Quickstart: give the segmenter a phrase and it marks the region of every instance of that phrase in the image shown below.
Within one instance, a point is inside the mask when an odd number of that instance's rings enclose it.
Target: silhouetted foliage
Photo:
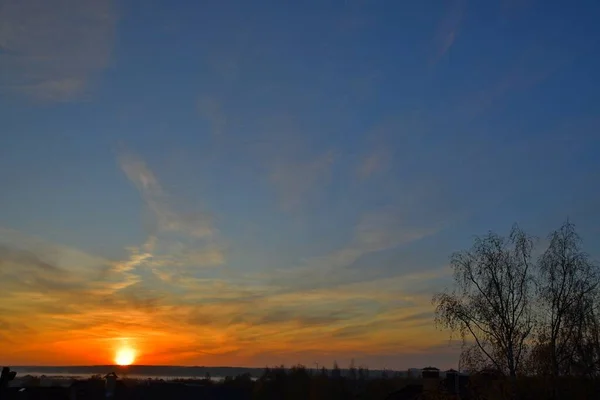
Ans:
[[[6,396],[6,392],[9,382],[15,379],[16,375],[16,371],[11,371],[9,367],[3,367],[1,372],[0,375],[0,399],[4,398]]]
[[[533,246],[533,240],[515,225],[507,239],[492,232],[485,236],[476,238],[471,250],[455,253],[450,260],[454,272],[455,289],[451,292],[444,292],[435,295],[433,299],[436,306],[436,322],[442,326],[460,333],[464,339],[468,336],[474,340],[479,351],[498,369],[514,379],[524,359],[526,342],[534,326],[531,312],[532,276],[531,253]]]
[[[341,371],[336,360],[334,363],[332,367],[332,371],[331,376],[334,378],[340,378],[341,376]]]
[[[455,285],[453,290],[436,294],[433,298],[436,309],[436,323],[462,335],[463,349],[460,362],[463,368],[474,372],[493,369],[509,377],[509,381],[499,380],[508,385],[510,396],[516,397],[518,391],[526,399],[534,390],[516,380],[517,375],[530,377],[532,385],[546,386],[531,398],[573,398],[572,393],[593,393],[600,377],[600,323],[598,306],[600,302],[600,269],[582,249],[582,241],[571,222],[566,221],[560,228],[549,235],[549,244],[534,264],[531,260],[534,244],[533,239],[515,225],[507,239],[492,232],[476,239],[470,250],[456,253],[451,258]],[[502,398],[506,386],[492,390]],[[488,384],[476,390],[490,391],[495,384]],[[473,375],[473,388],[483,378]],[[577,382],[577,390],[572,387]]]
[[[560,229],[552,233],[549,237],[550,244],[539,260],[538,290],[539,298],[539,323],[537,327],[537,346],[535,354],[538,365],[555,378],[561,375],[574,373],[579,369],[577,364],[588,364],[582,360],[578,360],[578,347],[586,341],[586,324],[594,311],[594,301],[597,295],[599,277],[597,269],[589,259],[588,255],[581,250],[581,240],[576,232],[573,224],[567,221]]]
[[[411,381],[406,378],[371,378],[366,367],[357,368],[356,379],[352,379],[348,376],[342,376],[339,366],[337,369],[340,373],[337,378],[328,376],[322,367],[321,373],[310,374],[308,369],[300,364],[287,369],[282,366],[273,368],[267,367],[260,378],[255,383],[253,394],[253,399],[285,399],[338,400],[358,398],[367,399],[384,399],[387,394],[404,386]]]
[[[355,366],[355,362],[354,359],[352,359],[348,368],[348,377],[352,380],[356,380],[358,376],[357,374],[357,370]]]

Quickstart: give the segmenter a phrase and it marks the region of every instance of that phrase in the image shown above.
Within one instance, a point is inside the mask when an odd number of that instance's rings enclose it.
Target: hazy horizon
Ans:
[[[179,365],[172,364],[170,365],[146,364],[133,364],[124,366],[116,364],[108,364],[86,365],[47,364],[31,365],[10,364],[12,370],[24,370],[38,372],[45,370],[78,369],[109,368],[126,371],[147,368],[185,369],[231,369],[264,370],[265,367],[280,367],[282,364],[262,365]],[[421,366],[412,366],[404,368],[389,368],[385,367],[379,368],[372,368],[367,365],[356,363],[356,360],[350,360],[347,365],[338,363],[338,367],[342,370],[349,370],[350,364],[354,361],[355,368],[363,367],[373,371],[381,371],[385,370],[394,371],[405,371],[413,369],[420,369],[433,366],[438,368],[442,371],[449,369],[454,369],[457,367],[452,365],[446,367],[428,364]],[[317,364],[313,363],[309,365],[299,363],[283,364],[286,369],[299,365],[302,365],[308,369],[317,369]],[[329,365],[325,365],[318,363],[318,370],[324,368],[329,371],[333,368],[333,364]]]
[[[600,259],[600,158],[600,2],[585,0],[572,7],[564,2],[522,1],[469,2],[464,0],[404,2],[345,0],[293,2],[232,0],[189,2],[106,0],[4,0],[0,8],[0,362],[7,365],[63,364],[256,365],[349,365],[351,359],[375,369],[433,365],[443,369],[457,366],[461,339],[435,327],[432,294],[452,285],[451,253],[470,247],[474,237],[492,231],[507,235],[514,222],[539,239],[537,250],[544,248],[547,235],[569,217],[584,241],[583,248],[596,260]]]
[[[263,369],[266,367],[278,367],[281,365],[252,366],[230,365],[216,365],[212,366],[206,365],[148,365],[134,364],[126,366],[115,364],[93,365],[20,365],[16,364],[9,367],[14,370],[21,369],[32,369],[36,368],[49,369],[56,368],[61,369],[74,368],[97,368],[112,367],[125,370],[148,367],[155,368],[177,368],[192,369],[196,368],[229,369]],[[411,367],[399,370],[420,369],[428,367],[431,367],[431,365],[420,367]],[[356,368],[362,367],[374,370],[384,370],[377,368],[370,368],[365,365],[355,365]],[[321,365],[319,363],[319,370],[323,368],[331,370],[333,366]],[[315,363],[312,366],[308,365],[302,365],[308,369],[316,369]],[[284,365],[284,367],[289,368],[303,364],[291,364],[289,365]],[[344,370],[348,369],[351,367],[339,365],[339,369]]]
[[[190,378],[205,378],[208,374],[212,378],[236,377],[245,374],[249,374],[256,378],[262,376],[266,368],[277,368],[281,366],[165,366],[149,365],[133,365],[124,367],[117,365],[96,365],[94,366],[13,366],[11,369],[17,372],[17,378],[23,378],[30,376],[39,377],[43,376],[65,378],[77,377],[81,379],[96,375],[102,375],[113,372],[122,377],[140,377],[173,379]],[[386,373],[398,374],[402,376],[422,370],[426,366],[403,369],[375,369],[364,366],[357,366],[353,368],[367,368],[370,377],[379,377]],[[325,367],[326,373],[331,374],[333,369],[329,366],[305,366],[307,370],[320,374]],[[350,374],[351,366],[340,366],[339,370],[343,375]],[[288,370],[295,365],[283,366]],[[440,369],[441,373],[445,373],[445,369]]]

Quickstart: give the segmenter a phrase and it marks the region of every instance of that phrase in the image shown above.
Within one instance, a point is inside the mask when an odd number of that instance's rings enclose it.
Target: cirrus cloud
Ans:
[[[0,5],[0,68],[2,72],[0,80],[0,89],[23,94],[33,99],[46,102],[61,101],[71,101],[85,95],[91,80],[110,64],[117,20],[113,1],[77,0],[59,0],[51,1],[29,0],[5,0]]]

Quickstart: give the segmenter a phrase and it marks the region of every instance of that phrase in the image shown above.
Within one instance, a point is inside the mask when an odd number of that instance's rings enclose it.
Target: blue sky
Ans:
[[[51,333],[65,331],[89,347],[101,341],[128,337],[149,362],[244,364],[284,363],[358,359],[373,366],[409,367],[421,363],[451,363],[456,353],[447,347],[447,334],[432,328],[430,296],[449,282],[448,255],[470,245],[473,236],[492,230],[505,233],[515,221],[532,234],[543,237],[569,216],[583,237],[586,250],[598,258],[599,230],[600,70],[600,4],[593,1],[427,1],[419,2],[361,1],[252,2],[74,1],[43,2],[7,0],[0,5],[0,239],[5,259],[5,291],[22,302],[31,293],[41,294],[44,304],[62,305],[75,301],[72,292],[88,295],[83,312],[63,313],[26,302],[22,308],[37,315],[36,323],[19,320],[17,308],[0,309],[0,320],[13,332],[28,332],[46,347],[38,360],[30,348],[12,350],[9,362],[54,363],[62,349]],[[34,260],[45,262],[70,277],[71,287],[54,275],[28,281],[14,271],[41,274]],[[95,313],[110,298],[114,325],[96,331],[99,317]],[[151,330],[180,341],[180,346],[141,338]],[[185,316],[175,327],[164,322],[176,309]],[[73,354],[68,362],[98,361]],[[135,327],[127,325],[133,309],[138,314]]]

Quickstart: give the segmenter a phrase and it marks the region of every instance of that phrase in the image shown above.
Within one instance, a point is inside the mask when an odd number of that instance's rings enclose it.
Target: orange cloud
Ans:
[[[446,337],[432,326],[430,296],[417,290],[429,281],[448,275],[444,269],[372,279],[338,279],[348,272],[345,268],[363,256],[413,241],[435,232],[437,228],[416,229],[406,222],[400,211],[386,209],[364,215],[356,224],[353,237],[347,245],[295,268],[250,273],[202,274],[197,273],[227,262],[218,232],[207,213],[198,213],[198,218],[187,218],[171,204],[157,178],[141,159],[129,155],[121,157],[120,163],[125,173],[138,189],[144,202],[152,210],[156,223],[145,242],[137,246],[125,246],[129,254],[121,260],[107,259],[0,227],[0,289],[4,301],[0,306],[0,353],[9,364],[107,364],[113,362],[115,353],[125,343],[137,352],[137,363],[147,364],[262,365],[281,361],[311,363],[310,357],[317,357],[324,363],[360,356],[374,360],[394,352],[423,353]]]
[[[188,278],[177,283],[175,287],[154,286],[136,273],[137,281],[127,286],[118,283],[129,281],[131,270],[111,270],[110,274],[101,274],[102,269],[115,263],[77,252],[87,266],[83,269],[72,269],[61,261],[61,255],[70,252],[63,247],[31,240],[24,242],[26,250],[1,247],[0,288],[5,295],[5,302],[0,310],[0,323],[8,340],[0,342],[0,349],[7,362],[15,364],[98,364],[111,363],[118,348],[125,341],[138,351],[138,363],[210,364],[255,364],[267,354],[287,354],[304,349],[309,353],[328,353],[330,358],[342,358],[356,350],[371,354],[382,354],[397,346],[399,341],[416,351],[436,343],[436,335],[428,314],[431,310],[427,296],[416,295],[408,296],[405,307],[390,306],[390,299],[401,298],[408,285],[430,277],[417,275],[374,282],[342,285],[334,289],[304,290],[297,293],[281,292],[277,286],[244,284],[225,280]]]

